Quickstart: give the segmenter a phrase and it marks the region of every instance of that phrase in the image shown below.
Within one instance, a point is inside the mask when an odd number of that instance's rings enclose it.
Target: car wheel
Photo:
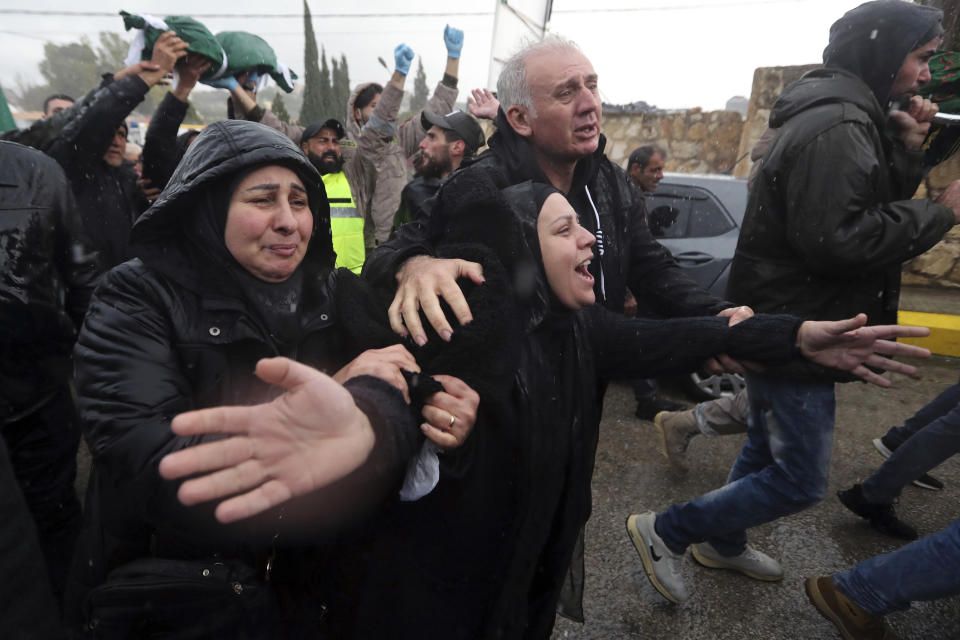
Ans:
[[[746,386],[744,377],[737,373],[726,373],[718,375],[705,376],[695,372],[689,375],[688,381],[689,391],[698,398],[707,400],[714,399],[724,396],[734,396]]]

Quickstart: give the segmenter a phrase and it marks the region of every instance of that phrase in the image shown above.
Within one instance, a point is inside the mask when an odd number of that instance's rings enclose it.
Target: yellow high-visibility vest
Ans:
[[[364,221],[361,212],[356,208],[345,173],[341,172],[322,175],[330,207],[332,240],[336,257],[336,267],[345,267],[359,275],[365,260]]]

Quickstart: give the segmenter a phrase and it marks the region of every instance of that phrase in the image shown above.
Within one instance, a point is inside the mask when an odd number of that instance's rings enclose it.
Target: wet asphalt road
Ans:
[[[585,625],[558,618],[553,638],[580,639],[659,638],[675,640],[786,640],[839,638],[833,627],[808,603],[802,587],[803,577],[828,574],[847,568],[871,556],[898,549],[900,542],[880,535],[838,503],[835,492],[869,476],[883,461],[870,443],[956,381],[960,372],[960,360],[937,357],[925,363],[920,381],[893,375],[895,387],[885,390],[862,384],[840,385],[829,497],[824,502],[802,513],[751,530],[750,543],[781,561],[787,576],[781,583],[763,583],[734,573],[701,568],[688,555],[684,562],[684,575],[691,599],[680,607],[667,602],[650,585],[623,525],[628,514],[650,510],[659,511],[722,485],[744,437],[694,438],[690,447],[691,473],[684,477],[671,473],[656,448],[655,427],[632,416],[635,405],[628,385],[612,385],[607,395],[593,484],[593,514],[586,531],[586,560]],[[947,485],[940,493],[907,486],[898,507],[898,515],[918,528],[921,536],[938,531],[960,516],[960,460],[953,458],[932,473]],[[957,640],[960,636],[960,595],[943,600],[916,604],[910,611],[888,615],[890,626],[904,638],[919,640]]]

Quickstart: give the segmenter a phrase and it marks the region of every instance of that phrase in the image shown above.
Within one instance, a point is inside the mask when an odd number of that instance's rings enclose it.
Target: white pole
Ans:
[[[495,0],[496,4],[487,87],[494,90],[504,62],[525,43],[541,40],[548,30],[552,7],[552,0]]]

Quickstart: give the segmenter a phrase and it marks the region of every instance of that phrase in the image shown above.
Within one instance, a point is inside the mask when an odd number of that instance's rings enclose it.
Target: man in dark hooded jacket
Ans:
[[[960,213],[960,185],[953,183],[939,202],[910,199],[921,179],[921,145],[936,107],[912,94],[930,77],[927,62],[937,49],[942,31],[940,10],[897,0],[877,0],[852,9],[832,26],[822,68],[809,73],[785,90],[771,111],[770,128],[778,130],[754,182],[730,278],[730,296],[763,312],[792,314],[825,321],[865,312],[871,323],[896,322],[901,263],[931,248],[956,222]],[[752,419],[746,443],[723,488],[656,515],[650,512],[629,518],[628,529],[655,588],[675,603],[687,597],[678,564],[690,544],[696,561],[709,567],[734,569],[760,580],[780,580],[783,574],[778,562],[747,545],[746,529],[804,509],[820,501],[826,493],[834,422],[834,382],[841,378],[811,365],[747,374]]]
[[[0,433],[9,452],[10,464],[35,522],[51,583],[38,586],[60,597],[80,526],[81,508],[74,487],[79,429],[75,414],[71,376],[71,349],[100,271],[97,256],[85,234],[65,176],[55,162],[38,151],[5,140],[0,143],[0,204],[3,242],[0,251]],[[20,576],[7,564],[9,579],[40,584],[48,575],[39,568],[40,576]],[[4,487],[4,496],[12,496],[12,489]],[[4,527],[17,525],[4,521]]]

